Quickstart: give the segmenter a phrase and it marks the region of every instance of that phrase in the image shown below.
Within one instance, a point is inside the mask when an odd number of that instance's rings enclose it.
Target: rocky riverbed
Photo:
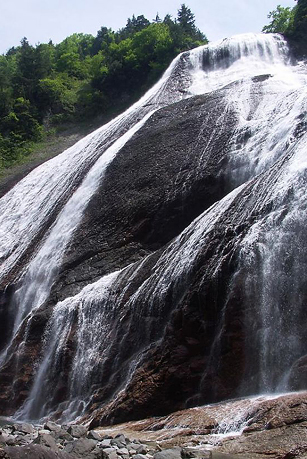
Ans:
[[[4,423],[0,429],[0,458],[9,459],[76,459],[80,458],[89,459],[230,459],[262,459],[266,458],[279,459],[307,458],[307,391],[277,396],[266,396],[232,401],[184,410],[162,417],[156,417],[113,426],[100,427],[95,430],[82,425],[60,425],[50,421],[38,426],[26,423]]]
[[[36,459],[67,459],[71,458],[98,459],[186,459],[194,457],[200,457],[204,459],[208,459],[212,456],[211,452],[205,449],[199,449],[194,451],[190,448],[177,447],[162,449],[157,442],[150,441],[142,442],[136,438],[131,440],[122,434],[107,435],[95,430],[89,430],[82,425],[59,425],[50,421],[41,426],[36,426],[27,423],[19,424],[6,424],[0,430],[0,458],[11,459],[23,458]]]

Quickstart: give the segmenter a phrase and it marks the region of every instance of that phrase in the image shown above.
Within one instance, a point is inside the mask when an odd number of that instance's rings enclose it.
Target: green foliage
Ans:
[[[268,14],[268,18],[272,21],[267,25],[263,27],[262,31],[268,33],[287,33],[287,31],[293,28],[294,14],[294,9],[289,7],[283,7],[279,4],[276,9],[272,11]]]
[[[4,55],[0,56],[0,168],[21,160],[30,153],[34,143],[41,139],[45,131],[66,121],[77,121],[81,119],[117,111],[132,102],[154,83],[178,53],[207,42],[206,38],[195,25],[194,13],[183,3],[175,20],[168,14],[162,22],[157,12],[155,19],[151,22],[142,15],[129,17],[124,28],[116,32],[102,26],[95,36],[79,33],[75,33],[56,45],[51,42],[33,47],[26,38],[22,39],[20,45],[12,48]]]
[[[268,16],[271,20],[270,24],[263,27],[263,32],[268,32],[281,33],[291,40],[294,52],[299,55],[307,55],[307,0],[297,0],[297,4],[292,8],[289,7],[285,8],[278,5],[274,11],[270,12]]]
[[[307,52],[307,0],[298,0],[297,3],[294,14],[293,29],[292,34],[295,39],[299,40],[304,43],[304,47],[306,52]]]

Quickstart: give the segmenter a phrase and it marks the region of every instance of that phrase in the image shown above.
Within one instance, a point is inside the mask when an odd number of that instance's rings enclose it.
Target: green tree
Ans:
[[[92,56],[97,54],[100,50],[106,51],[111,43],[114,41],[114,35],[111,29],[109,29],[106,27],[101,27],[96,36],[93,42],[91,50],[91,54]]]
[[[184,4],[182,4],[180,9],[178,10],[177,21],[184,33],[188,34],[192,34],[194,33],[196,28],[195,23],[195,17],[191,10]]]
[[[266,33],[281,33],[285,34],[286,33],[293,28],[294,14],[294,9],[289,7],[283,7],[279,4],[274,11],[269,12],[267,17],[272,20],[269,24],[263,27],[262,31]]]
[[[301,40],[304,44],[305,50],[307,50],[307,0],[298,0],[297,3],[294,13],[293,27],[294,29],[293,33],[296,39]]]

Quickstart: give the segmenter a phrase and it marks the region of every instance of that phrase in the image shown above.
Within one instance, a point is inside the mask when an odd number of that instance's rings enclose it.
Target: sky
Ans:
[[[174,18],[183,1],[195,15],[196,25],[207,37],[211,41],[222,39],[236,34],[248,32],[260,32],[263,26],[269,22],[267,18],[268,13],[276,8],[279,3],[283,7],[296,5],[294,0],[156,0],[147,2],[143,0],[33,0],[0,0],[0,54],[5,53],[11,46],[18,46],[22,38],[26,37],[31,44],[45,43],[52,39],[53,43],[58,43],[73,33],[88,33],[95,36],[98,30],[103,26],[117,30],[125,26],[128,18],[133,15],[137,16],[142,14],[150,21],[154,19],[157,13],[163,19],[166,14],[171,14]]]

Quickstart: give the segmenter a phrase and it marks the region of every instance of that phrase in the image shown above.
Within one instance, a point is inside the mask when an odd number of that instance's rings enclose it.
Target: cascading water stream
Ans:
[[[252,297],[257,299],[253,312],[248,308],[245,321],[249,358],[241,389],[242,393],[271,392],[289,389],[289,369],[305,351],[302,329],[295,331],[298,323],[304,324],[304,297],[300,283],[296,281],[307,262],[302,252],[295,260],[296,246],[306,247],[304,208],[306,135],[305,128],[307,108],[306,73],[297,71],[290,61],[286,43],[279,35],[257,35],[249,34],[199,48],[178,58],[155,88],[127,112],[95,133],[68,152],[38,168],[0,201],[7,210],[2,228],[3,257],[8,256],[3,268],[4,276],[31,244],[31,238],[38,234],[43,223],[64,196],[69,197],[80,172],[78,162],[82,157],[87,164],[88,173],[77,190],[65,204],[37,252],[28,265],[14,299],[17,311],[11,340],[2,356],[3,363],[10,352],[10,347],[22,321],[47,300],[61,265],[62,258],[90,200],[102,179],[107,166],[129,140],[146,122],[155,110],[181,99],[180,82],[185,82],[187,97],[222,90],[229,109],[235,113],[237,122],[228,151],[227,172],[232,191],[193,221],[158,257],[145,277],[132,289],[137,271],[150,262],[150,257],[104,277],[83,289],[80,293],[57,304],[47,325],[42,355],[29,396],[17,414],[23,419],[39,419],[59,410],[64,421],[83,415],[91,402],[93,386],[98,386],[110,367],[121,378],[122,373],[133,374],[153,341],[161,338],[168,304],[179,304],[193,278],[193,270],[201,256],[201,250],[210,245],[210,236],[229,211],[229,227],[239,227],[253,214],[263,215],[242,238],[235,237],[234,245],[240,256],[239,267],[230,284],[229,297],[244,271],[246,278],[244,290],[246,301]],[[113,343],[116,334],[122,335],[118,354],[125,355],[125,339],[130,329],[119,328],[126,321],[137,322],[139,317],[150,318],[140,330],[132,352],[123,366],[115,355]],[[74,355],[69,373],[65,401],[58,399],[56,380],[72,339]],[[264,181],[267,185],[255,185],[255,195],[259,196],[254,208],[243,211],[235,206],[243,196],[254,176]],[[206,275],[216,278],[224,259],[216,257],[214,266],[206,267]],[[53,171],[60,169],[60,161],[64,161],[63,174],[72,173],[62,186]],[[199,167],[206,167],[206,154],[210,146],[208,142],[199,156]],[[17,216],[12,217],[26,188],[28,196]],[[217,358],[218,343],[213,342],[209,362]],[[173,69],[182,61],[181,75],[172,77]],[[224,324],[222,317],[216,340],[221,340]],[[275,176],[275,188],[270,190],[268,179]],[[43,179],[36,191],[35,182],[42,173]],[[97,159],[102,142],[104,154]],[[127,300],[126,295],[130,288],[133,292]],[[50,192],[54,193],[54,199],[48,199]],[[114,320],[117,327],[109,329]],[[43,185],[50,181],[51,189]],[[215,130],[211,136],[220,135]],[[19,247],[17,237],[22,238]]]
[[[0,200],[4,210],[0,224],[0,252],[4,261],[2,267],[2,278],[23,254],[30,244],[59,200],[72,188],[75,182],[70,173],[79,175],[81,167],[78,162],[81,158],[84,163],[92,163],[97,157],[100,145],[109,146],[92,167],[80,186],[68,201],[60,213],[47,238],[38,252],[27,268],[21,284],[13,297],[14,323],[10,341],[0,356],[0,366],[4,362],[15,335],[21,323],[30,311],[40,306],[47,298],[59,268],[65,249],[80,221],[87,204],[97,188],[108,165],[123,146],[146,121],[156,109],[172,101],[176,101],[182,97],[181,93],[177,93],[173,85],[170,94],[167,89],[173,70],[182,57],[178,56],[174,61],[158,83],[150,90],[135,104],[123,114],[84,139],[58,157],[39,167],[23,180],[10,192]],[[60,167],[62,171],[59,178],[56,173]],[[34,187],[39,178],[39,188]],[[17,207],[18,213],[14,212]]]
[[[130,272],[129,267],[119,272],[105,276],[97,282],[84,288],[76,297],[66,299],[55,307],[49,323],[45,346],[45,354],[40,364],[30,396],[23,407],[17,414],[20,418],[35,420],[47,415],[51,408],[54,391],[47,389],[48,381],[52,387],[57,378],[63,351],[77,318],[78,327],[77,338],[77,347],[70,375],[68,399],[61,408],[63,420],[72,419],[83,414],[92,396],[91,387],[96,379],[101,378],[104,370],[104,362],[111,356],[113,331],[109,325],[115,317],[120,321],[125,319],[126,313],[133,315],[132,323],[137,323],[140,316],[149,314],[156,318],[158,328],[163,326],[163,309],[166,297],[172,289],[174,296],[180,297],[181,291],[188,279],[198,253],[195,247],[200,243],[204,244],[217,221],[231,204],[240,191],[240,187],[192,223],[169,247],[154,266],[153,274],[142,283],[128,301],[125,301],[125,290],[122,285],[130,286],[140,266]],[[150,345],[151,330],[143,329],[142,348]],[[84,368],[81,376],[80,367]]]

